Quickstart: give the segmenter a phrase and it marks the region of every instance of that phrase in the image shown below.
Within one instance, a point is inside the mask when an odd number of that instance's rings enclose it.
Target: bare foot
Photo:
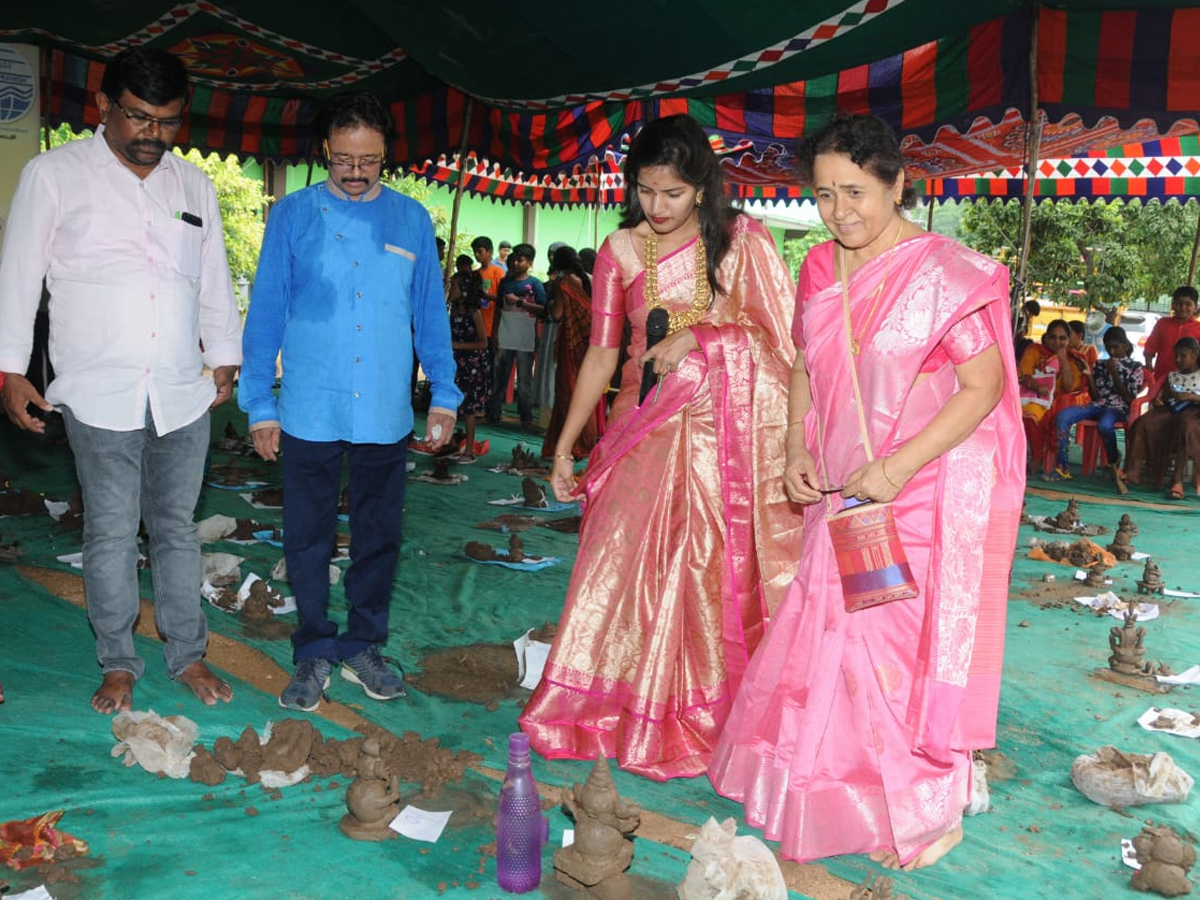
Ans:
[[[91,699],[91,706],[98,713],[110,715],[120,711],[127,711],[132,709],[132,693],[134,678],[131,672],[120,670],[114,670],[104,674],[101,686],[97,690]]]
[[[177,680],[189,687],[198,699],[208,706],[215,705],[218,701],[229,702],[233,695],[232,689],[229,684],[214,674],[204,661],[198,660],[184,669]]]
[[[900,864],[899,857],[896,851],[889,849],[880,849],[870,853],[869,857],[872,861],[877,863],[888,869],[893,869],[900,868]]]
[[[939,838],[927,847],[908,863],[902,867],[904,871],[912,871],[930,866],[936,862],[961,842],[963,837],[963,830],[961,825]]]

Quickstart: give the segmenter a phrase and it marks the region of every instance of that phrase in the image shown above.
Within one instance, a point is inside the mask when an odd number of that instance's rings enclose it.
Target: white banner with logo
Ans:
[[[37,47],[23,44],[0,43],[0,230],[2,230],[21,170],[40,150],[39,81],[39,51]]]

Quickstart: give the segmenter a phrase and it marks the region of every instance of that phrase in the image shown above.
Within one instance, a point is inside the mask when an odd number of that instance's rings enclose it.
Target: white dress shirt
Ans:
[[[45,280],[50,296],[50,357],[56,377],[45,393],[49,403],[66,405],[85,424],[118,432],[143,428],[148,402],[158,434],[168,433],[195,421],[216,397],[213,381],[202,370],[241,363],[240,319],[234,297],[215,190],[204,172],[169,152],[144,180],[122,164],[105,141],[102,126],[93,139],[74,141],[36,157],[25,166],[12,202],[0,255],[0,371],[25,373],[31,353],[33,325]]]

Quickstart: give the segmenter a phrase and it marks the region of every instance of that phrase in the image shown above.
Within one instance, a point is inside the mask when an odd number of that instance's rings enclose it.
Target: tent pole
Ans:
[[[599,247],[599,221],[602,204],[603,191],[602,168],[601,164],[598,160],[595,167],[596,189],[596,204],[593,212],[592,231],[592,241],[591,245],[594,249]]]
[[[1198,209],[1197,224],[1191,256],[1189,266],[1186,285],[1194,285],[1197,262],[1198,252],[1200,252],[1200,202],[1198,202]]]
[[[1017,276],[1013,285],[1011,303],[1014,328],[1023,302],[1031,240],[1031,220],[1043,118],[1039,105],[1037,80],[1038,28],[1040,5],[1035,4],[1032,8],[1031,46],[1029,63],[1030,79],[1030,113],[1027,120],[1028,138],[1028,151],[1025,163],[1025,178],[1022,223],[1022,242]]]
[[[456,252],[459,213],[466,180],[465,159],[474,105],[473,97],[467,96],[464,114],[462,137],[458,153],[458,179],[455,190],[447,249],[443,263],[443,279],[444,283],[449,281]]]

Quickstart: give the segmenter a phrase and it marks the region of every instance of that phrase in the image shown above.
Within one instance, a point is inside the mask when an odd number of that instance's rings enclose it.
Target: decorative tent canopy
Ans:
[[[791,150],[798,137],[842,111],[877,113],[901,131],[916,175],[944,180],[1022,164],[1035,18],[1037,91],[1049,121],[1042,154],[1063,157],[1198,131],[1200,69],[1194,36],[1200,32],[1200,0],[1173,2],[1101,0],[1062,0],[1056,10],[1016,0],[828,0],[804,4],[762,0],[674,0],[669,5],[609,0],[602,15],[606,31],[564,22],[560,5],[532,2],[513,12],[480,0],[445,5],[359,0],[337,4],[264,0],[193,2],[80,0],[23,5],[0,14],[0,38],[52,47],[42,74],[49,121],[87,128],[99,121],[93,98],[105,60],[124,47],[144,43],[166,48],[186,59],[197,86],[179,144],[276,160],[306,160],[314,149],[307,130],[317,102],[335,90],[364,87],[389,100],[399,125],[392,160],[435,180],[453,183],[459,176],[452,161],[462,146],[491,162],[469,164],[468,187],[493,196],[569,203],[616,197],[604,183],[622,143],[652,117],[687,111],[728,145],[750,148],[724,163],[738,195],[771,200],[795,197]]]

